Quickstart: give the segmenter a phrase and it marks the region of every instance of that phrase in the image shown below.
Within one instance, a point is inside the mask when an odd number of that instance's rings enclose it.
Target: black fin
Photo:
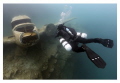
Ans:
[[[86,45],[82,45],[85,50],[88,57],[98,68],[105,68],[106,64],[104,60],[97,54],[88,47]]]
[[[113,40],[109,39],[102,39],[101,42],[102,45],[109,48],[112,48],[114,44],[113,45]]]

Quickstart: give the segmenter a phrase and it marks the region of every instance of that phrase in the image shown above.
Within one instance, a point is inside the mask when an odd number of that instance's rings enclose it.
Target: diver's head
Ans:
[[[63,30],[64,28],[64,24],[59,24],[57,29],[59,30]]]
[[[36,42],[39,40],[39,36],[38,31],[36,27],[31,21],[31,20],[28,16],[24,15],[19,15],[21,16],[16,16],[12,19],[11,23],[12,27],[12,30],[16,40],[16,43],[21,46],[28,47],[33,45],[37,43]]]

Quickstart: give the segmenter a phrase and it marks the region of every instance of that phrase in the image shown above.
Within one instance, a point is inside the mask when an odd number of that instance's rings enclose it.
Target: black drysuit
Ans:
[[[84,52],[84,50],[81,45],[81,47],[78,47],[79,42],[80,43],[84,43],[83,44],[95,42],[95,43],[99,42],[98,43],[100,42],[95,38],[96,39],[86,39],[79,36],[77,36],[77,32],[72,28],[67,27],[64,26],[64,28],[60,30],[58,30],[56,37],[60,36],[64,38],[72,47],[72,50],[75,52]],[[70,35],[66,30],[66,28],[67,28],[71,31],[73,35]]]

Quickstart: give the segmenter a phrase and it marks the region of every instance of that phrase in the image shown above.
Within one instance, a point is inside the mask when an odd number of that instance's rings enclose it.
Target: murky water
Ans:
[[[72,6],[71,14],[70,17],[76,17],[77,19],[67,23],[67,25],[72,27],[76,29],[76,30],[80,32],[84,32],[88,34],[88,38],[97,38],[95,37],[102,38],[108,38],[113,40],[114,42],[114,46],[112,49],[108,48],[105,47],[99,44],[95,44],[95,43],[88,44],[88,46],[92,49],[98,54],[106,61],[107,65],[104,69],[97,68],[87,57],[86,53],[80,53],[75,55],[76,62],[74,62],[75,64],[74,70],[73,79],[117,79],[117,5],[115,4],[68,4],[68,6]],[[12,35],[11,26],[11,24],[10,24],[13,17],[19,15],[27,15],[30,17],[31,17],[33,23],[35,23],[38,28],[39,28],[44,25],[50,23],[55,23],[59,21],[61,12],[65,10],[65,5],[67,4],[4,4],[3,7],[3,36],[7,36]]]

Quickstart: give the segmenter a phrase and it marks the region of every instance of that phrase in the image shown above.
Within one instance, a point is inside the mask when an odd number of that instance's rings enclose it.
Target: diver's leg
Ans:
[[[76,42],[85,43],[83,44],[90,43],[99,43],[106,47],[111,48],[112,48],[114,44],[113,45],[113,40],[109,39],[96,38],[92,39],[87,39],[79,37],[74,41]]]
[[[78,47],[79,42],[78,44],[78,42],[74,42],[70,43],[72,47],[72,51],[77,52],[77,53],[80,52],[84,52],[85,51],[83,47],[81,46],[82,47]]]
[[[73,51],[79,53],[80,52],[84,52],[85,51],[82,46],[80,47],[72,48]]]
[[[96,38],[97,42],[101,44],[106,47],[111,48],[112,48],[114,44],[113,42],[114,41],[110,39],[106,39]]]
[[[74,41],[76,42],[85,43],[83,44],[88,43],[94,43],[92,42],[96,43],[100,43],[99,42],[97,39],[97,38],[92,39],[88,39],[82,38],[78,36],[78,38]]]

